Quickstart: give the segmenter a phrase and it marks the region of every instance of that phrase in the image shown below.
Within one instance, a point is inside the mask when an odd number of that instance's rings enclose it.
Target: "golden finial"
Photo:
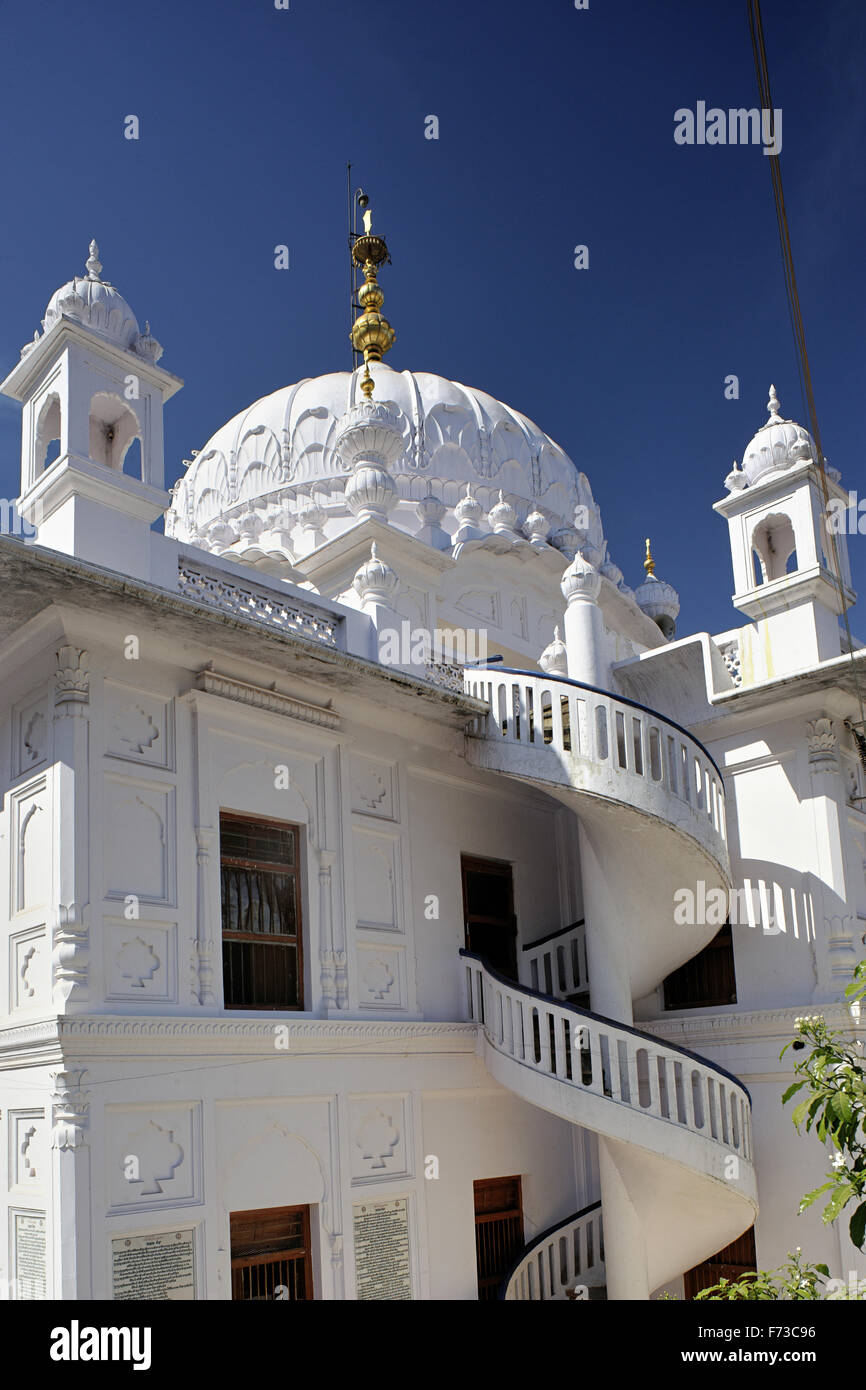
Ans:
[[[650,539],[646,537],[646,554],[644,562],[644,568],[648,577],[654,576],[655,562],[651,554],[650,543]]]
[[[390,259],[385,238],[372,232],[372,215],[366,194],[359,194],[358,203],[363,208],[364,233],[355,240],[352,250],[353,263],[363,270],[365,278],[357,294],[362,311],[352,327],[351,340],[356,351],[363,354],[366,370],[360,384],[362,392],[369,400],[374,388],[374,382],[369,370],[369,362],[379,362],[393,344],[396,332],[380,312],[384,299],[383,293],[377,282],[377,268]]]

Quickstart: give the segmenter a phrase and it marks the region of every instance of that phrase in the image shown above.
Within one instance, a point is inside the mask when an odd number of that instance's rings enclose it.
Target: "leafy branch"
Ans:
[[[797,1061],[793,1069],[798,1079],[782,1094],[783,1105],[805,1087],[808,1095],[793,1110],[791,1118],[798,1132],[814,1130],[821,1143],[831,1142],[834,1150],[826,1182],[804,1196],[799,1207],[800,1214],[820,1197],[830,1194],[821,1217],[826,1224],[834,1222],[849,1203],[855,1201],[857,1205],[849,1221],[850,1238],[857,1249],[862,1250],[866,1241],[866,1074],[860,1040],[852,1045],[841,1032],[828,1029],[823,1015],[814,1015],[795,1020],[798,1036],[783,1048],[780,1058],[790,1049],[801,1051],[810,1043],[810,1054]],[[858,1004],[866,992],[866,961],[861,961],[855,969],[852,982],[844,991],[851,1004]]]
[[[729,1301],[793,1301],[816,1300],[826,1297],[820,1283],[829,1279],[829,1269],[825,1264],[813,1265],[803,1261],[799,1247],[794,1254],[790,1254],[786,1263],[772,1271],[748,1271],[733,1282],[722,1277],[718,1283],[697,1293],[694,1300]]]

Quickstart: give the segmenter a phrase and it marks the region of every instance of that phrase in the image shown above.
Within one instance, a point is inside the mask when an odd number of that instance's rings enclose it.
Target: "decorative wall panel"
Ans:
[[[44,1110],[35,1109],[9,1110],[8,1115],[9,1157],[8,1167],[10,1191],[18,1196],[40,1193],[50,1185],[48,1128]]]
[[[48,902],[52,868],[51,848],[52,844],[50,802],[47,784],[44,778],[14,793],[11,799],[11,841],[12,863],[11,868],[12,912],[19,913],[43,906]]]
[[[184,1103],[175,1105],[107,1106],[105,1115],[106,1175],[109,1198],[109,1214],[196,1203],[201,1200],[201,1144],[200,1106]]]
[[[353,833],[355,878],[356,921],[358,926],[395,931],[400,931],[402,927],[399,915],[400,851],[399,841],[396,837],[356,828]]]
[[[105,856],[106,896],[116,898],[134,895],[145,902],[171,904],[174,900],[175,891],[174,876],[175,841],[174,826],[174,790],[157,784],[133,782],[111,776],[105,776]]]
[[[45,1007],[49,1001],[51,952],[47,937],[45,924],[24,931],[11,934],[9,942],[10,950],[10,996],[9,1005],[11,1010],[32,1009]]]
[[[408,1097],[397,1095],[374,1095],[348,1098],[349,1134],[351,1146],[351,1169],[353,1185],[379,1181],[393,1177],[405,1177],[410,1172],[409,1115],[410,1103]]]
[[[25,775],[50,760],[52,745],[52,727],[53,705],[51,689],[46,689],[37,697],[29,699],[13,710],[13,776]]]
[[[134,687],[106,680],[104,686],[104,718],[105,752],[110,757],[144,763],[158,768],[171,769],[174,764],[172,701],[138,690]]]
[[[393,821],[399,820],[396,774],[395,766],[386,762],[359,754],[352,754],[350,759],[351,803],[353,811],[363,815]]]
[[[175,923],[163,924],[150,921],[105,919],[103,931],[106,999],[177,1001],[177,927]]]
[[[359,1007],[380,1012],[391,1010],[407,1010],[406,955],[403,947],[368,943],[364,942],[357,945],[357,962],[359,989]]]

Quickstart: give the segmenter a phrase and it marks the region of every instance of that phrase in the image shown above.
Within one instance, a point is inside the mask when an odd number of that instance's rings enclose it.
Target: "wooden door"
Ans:
[[[696,1294],[702,1290],[717,1284],[722,1277],[730,1281],[738,1279],[743,1273],[756,1270],[756,1252],[754,1226],[743,1235],[708,1260],[686,1272],[684,1276],[684,1295],[686,1299],[694,1299]]]
[[[694,957],[667,977],[664,982],[664,1004],[666,1010],[721,1006],[737,1003],[737,996],[731,923],[727,921],[710,943]]]
[[[497,1300],[502,1280],[524,1245],[521,1180],[519,1176],[474,1181],[474,1189],[477,1274],[479,1302]]]
[[[513,880],[511,864],[502,861],[488,860],[464,855],[461,859],[466,947],[484,958],[496,971],[512,980],[517,980],[516,940],[516,920],[513,907]]]

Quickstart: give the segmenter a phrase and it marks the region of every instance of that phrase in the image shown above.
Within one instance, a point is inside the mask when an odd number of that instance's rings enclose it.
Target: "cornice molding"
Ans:
[[[243,1057],[285,1061],[303,1054],[323,1058],[340,1054],[475,1053],[478,1027],[473,1023],[363,1020],[297,1020],[277,1016],[262,1020],[90,1016],[58,1017],[23,1027],[0,1030],[0,1069],[49,1061],[95,1058],[137,1058],[154,1055],[180,1058]]]
[[[866,1016],[854,1019],[845,1005],[836,1002],[824,1005],[812,1002],[784,1008],[706,1015],[675,1016],[647,1021],[637,1019],[635,1026],[666,1041],[675,1042],[691,1050],[700,1051],[700,1044],[746,1044],[764,1039],[787,1040],[796,1036],[795,1019],[809,1015],[822,1014],[831,1029],[847,1032],[853,1036],[866,1038]]]
[[[206,669],[198,674],[195,688],[189,694],[199,691],[230,700],[268,712],[299,720],[332,730],[340,729],[340,716],[331,708],[309,703],[282,693],[274,688],[261,687]]]
[[[55,1018],[0,1029],[0,1071],[23,1066],[55,1065],[64,1061],[60,1035],[60,1018]]]

